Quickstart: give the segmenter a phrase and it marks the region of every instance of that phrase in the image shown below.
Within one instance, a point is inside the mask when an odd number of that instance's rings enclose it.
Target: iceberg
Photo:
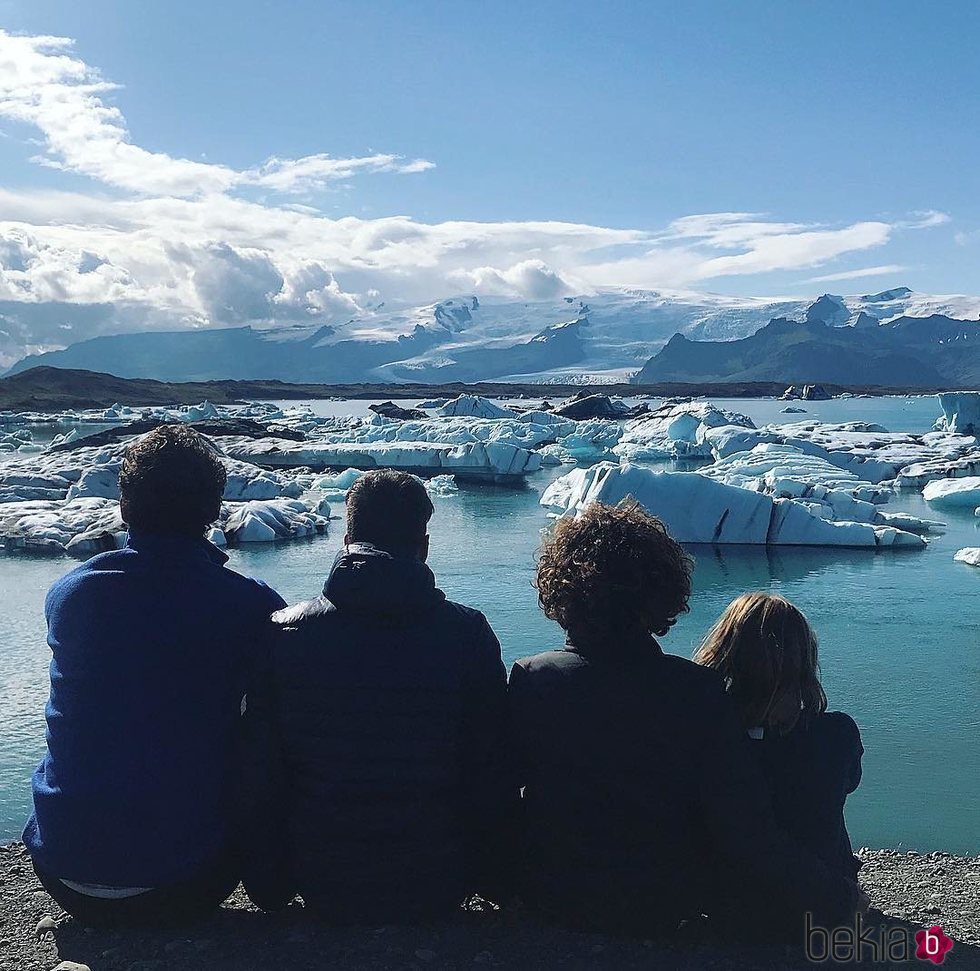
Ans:
[[[711,458],[713,444],[709,436],[712,429],[726,428],[740,430],[755,429],[754,421],[744,415],[719,409],[707,402],[680,402],[667,404],[645,416],[627,422],[615,451],[625,461],[642,461],[683,458]]]
[[[544,444],[554,443],[564,435],[573,434],[577,431],[580,423],[542,414],[546,421],[531,420],[530,413],[519,416],[500,419],[437,417],[421,420],[395,421],[379,417],[367,419],[349,418],[334,420],[314,430],[305,440],[312,442],[350,445],[380,442],[426,442],[444,445],[477,442],[499,442],[527,449],[534,449]],[[222,436],[218,440],[237,439],[244,436]]]
[[[438,411],[442,417],[471,417],[488,419],[517,417],[518,413],[512,410],[500,406],[484,397],[463,394],[439,406]]]
[[[119,499],[118,476],[127,442],[112,442],[102,446],[84,446],[69,452],[50,451],[0,466],[0,501],[72,499],[88,497]],[[226,471],[227,479],[224,498],[230,501],[246,501],[299,496],[303,489],[293,476],[260,468],[256,465],[219,455]]]
[[[186,422],[217,419],[222,416],[217,407],[209,401],[206,400],[200,404],[188,407],[179,414],[180,420]]]
[[[927,483],[923,490],[923,497],[929,502],[939,507],[952,508],[973,508],[980,505],[980,476],[937,480]]]
[[[614,450],[622,435],[622,428],[618,422],[601,419],[593,419],[574,423],[574,430],[562,435],[556,442],[544,446],[539,450],[543,458],[547,457],[556,460],[549,464],[592,463],[614,458]]]
[[[716,459],[751,450],[760,444],[786,444],[808,454],[819,457],[845,471],[853,473],[863,480],[875,484],[894,479],[914,464],[955,462],[977,450],[977,441],[971,437],[944,432],[931,432],[921,436],[904,433],[893,433],[874,423],[860,422],[826,424],[815,421],[802,421],[794,423],[767,426],[761,429],[717,427],[707,429],[701,434]]]
[[[900,471],[897,477],[898,488],[920,490],[929,483],[938,480],[980,476],[980,449],[975,452],[956,459],[939,459],[911,464]]]
[[[550,484],[540,502],[573,514],[594,501],[616,504],[631,495],[652,514],[660,518],[678,541],[691,544],[791,545],[878,548],[922,548],[926,543],[920,535],[894,527],[861,522],[831,521],[816,514],[808,504],[792,499],[780,499],[724,483],[697,472],[658,472],[637,466],[603,463],[588,469],[576,469]]]
[[[68,500],[47,500],[0,503],[0,544],[9,549],[39,550],[65,553],[80,558],[120,547],[125,543],[126,530],[121,518],[118,500],[98,497],[81,497]],[[218,524],[209,532],[209,537],[219,545],[296,539],[321,534],[327,530],[328,520],[301,501],[288,498],[242,503],[223,503]]]
[[[233,441],[224,448],[229,456],[257,465],[280,469],[307,467],[317,471],[357,469],[396,468],[425,477],[441,474],[453,474],[458,480],[510,485],[519,484],[525,476],[541,468],[541,458],[537,453],[502,442],[472,442],[459,445],[413,441],[353,443],[340,444],[315,441],[300,442],[272,439]]]
[[[980,567],[980,547],[974,547],[972,548],[963,548],[956,552],[953,557],[954,561],[961,562],[976,567]]]
[[[340,472],[323,475],[315,479],[312,484],[312,488],[320,490],[329,498],[343,499],[347,492],[358,478],[365,474],[363,470],[350,468]]]
[[[645,403],[634,408],[622,400],[611,398],[607,395],[582,392],[554,410],[556,415],[566,418],[578,420],[627,418],[649,410]]]
[[[24,501],[11,503],[0,503],[0,543],[8,549],[42,550],[68,553],[83,558],[93,554],[121,546],[125,540],[125,528],[120,517],[118,502],[110,499],[86,497],[69,501],[57,500]]]
[[[326,532],[329,520],[310,509],[306,504],[298,500],[280,499],[264,501],[252,501],[241,504],[233,504],[222,509],[222,531],[227,543],[246,543],[269,542],[310,537]]]
[[[799,498],[801,485],[806,489],[821,486],[830,489],[841,490],[869,502],[886,502],[892,495],[892,488],[860,479],[857,474],[837,466],[818,450],[812,450],[785,443],[762,442],[745,451],[735,451],[720,458],[712,465],[700,470],[702,474],[720,479],[728,484],[790,498]]]
[[[31,431],[27,429],[20,429],[10,433],[4,433],[0,432],[0,452],[13,452],[26,449],[33,446],[33,435]]]
[[[936,422],[936,429],[962,434],[975,436],[980,438],[980,392],[956,392],[944,393],[937,395],[944,415]]]
[[[430,496],[442,498],[447,498],[456,495],[459,490],[454,476],[450,475],[437,475],[425,481],[425,486]]]
[[[119,499],[119,466],[99,465],[85,470],[76,482],[71,485],[65,497],[69,500],[86,497],[95,497],[113,499]]]

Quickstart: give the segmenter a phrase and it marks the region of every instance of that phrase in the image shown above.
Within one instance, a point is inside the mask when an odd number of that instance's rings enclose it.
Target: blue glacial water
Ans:
[[[703,548],[694,550],[697,562],[692,609],[663,641],[666,651],[689,656],[710,624],[735,595],[749,589],[772,589],[797,602],[809,615],[820,636],[824,679],[832,707],[849,711],[861,726],[866,748],[864,781],[847,806],[854,844],[980,853],[980,570],[952,562],[957,548],[980,545],[980,521],[968,511],[937,514],[916,494],[902,494],[888,508],[946,521],[950,528],[921,552],[887,553],[811,549]],[[523,491],[468,487],[452,497],[436,500],[431,563],[448,595],[483,609],[499,634],[506,661],[561,644],[561,632],[540,614],[531,585],[535,550],[548,520],[537,499],[545,485],[563,470],[548,470],[532,477]],[[42,606],[46,587],[74,564],[67,560],[0,553],[0,841],[16,837],[29,806],[29,774],[43,749],[43,706],[47,692],[47,663]],[[316,595],[344,534],[339,520],[326,538],[293,544],[231,551],[231,567],[269,580],[290,602]],[[759,423],[817,418],[822,421],[871,420],[897,431],[924,432],[939,414],[934,398],[888,398],[806,403],[807,415],[780,415],[783,404],[772,400],[716,402],[751,415]],[[315,402],[320,413],[364,413],[366,402]]]

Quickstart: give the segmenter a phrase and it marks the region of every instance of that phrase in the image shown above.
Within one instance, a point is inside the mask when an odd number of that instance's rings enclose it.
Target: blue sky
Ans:
[[[533,297],[609,284],[684,288],[748,295],[870,291],[902,283],[930,292],[980,292],[979,6],[971,2],[681,2],[253,2],[4,0],[0,18],[8,39],[52,35],[74,44],[39,43],[7,55],[21,74],[14,91],[0,92],[0,228],[17,231],[14,264],[68,270],[97,261],[99,279],[61,281],[67,299],[140,304],[149,316],[183,313],[200,324],[247,318],[251,299],[225,292],[265,273],[281,312],[345,312],[375,290],[388,299],[422,300],[469,289]],[[8,265],[7,295],[42,302],[53,294]],[[150,155],[108,160],[104,111],[114,111],[109,139]],[[213,188],[188,186],[205,168],[174,170],[174,160],[211,166]],[[32,104],[31,85],[47,85],[50,111]],[[359,161],[334,171],[322,157]],[[80,94],[97,78],[115,86]],[[58,68],[65,57],[85,73]],[[79,255],[86,226],[92,247]]]

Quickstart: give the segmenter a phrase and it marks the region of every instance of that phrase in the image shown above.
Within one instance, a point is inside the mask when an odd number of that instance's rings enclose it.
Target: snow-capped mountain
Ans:
[[[531,302],[497,297],[458,296],[420,307],[393,307],[382,304],[346,321],[322,321],[306,326],[252,326],[223,329],[202,328],[179,331],[149,331],[94,337],[59,350],[23,357],[11,370],[11,374],[39,364],[102,371],[126,377],[150,377],[164,380],[253,379],[330,382],[443,382],[491,380],[607,382],[623,380],[635,373],[677,332],[693,340],[737,340],[753,334],[775,317],[865,329],[903,317],[944,316],[975,320],[980,316],[980,296],[930,296],[901,288],[860,296],[823,295],[815,299],[730,297],[688,292],[606,288],[589,295]]]

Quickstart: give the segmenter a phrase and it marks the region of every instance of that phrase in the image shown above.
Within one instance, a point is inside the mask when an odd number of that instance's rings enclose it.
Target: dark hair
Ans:
[[[718,671],[725,679],[728,691],[735,701],[744,727],[765,726],[784,733],[792,729],[801,715],[808,717],[826,711],[828,700],[820,682],[817,638],[804,614],[793,604],[781,596],[757,592],[741,595],[732,602],[706,637],[694,656],[695,662]],[[779,702],[785,697],[793,699],[793,705],[780,707]]]
[[[215,448],[206,438],[185,425],[170,424],[159,427],[129,446],[125,453],[119,477],[122,515],[129,528],[156,533],[171,533],[199,537],[219,516],[227,476]]]
[[[368,543],[390,552],[414,552],[423,542],[434,507],[422,481],[414,475],[389,469],[372,470],[358,478],[351,487],[346,498],[347,520],[347,535],[350,541]]]
[[[629,498],[615,507],[592,502],[578,517],[559,520],[540,552],[535,584],[541,609],[567,632],[574,645],[614,643],[617,633],[663,635],[673,626],[679,614],[688,610],[693,560],[669,534],[663,522],[647,513],[635,499]]]

